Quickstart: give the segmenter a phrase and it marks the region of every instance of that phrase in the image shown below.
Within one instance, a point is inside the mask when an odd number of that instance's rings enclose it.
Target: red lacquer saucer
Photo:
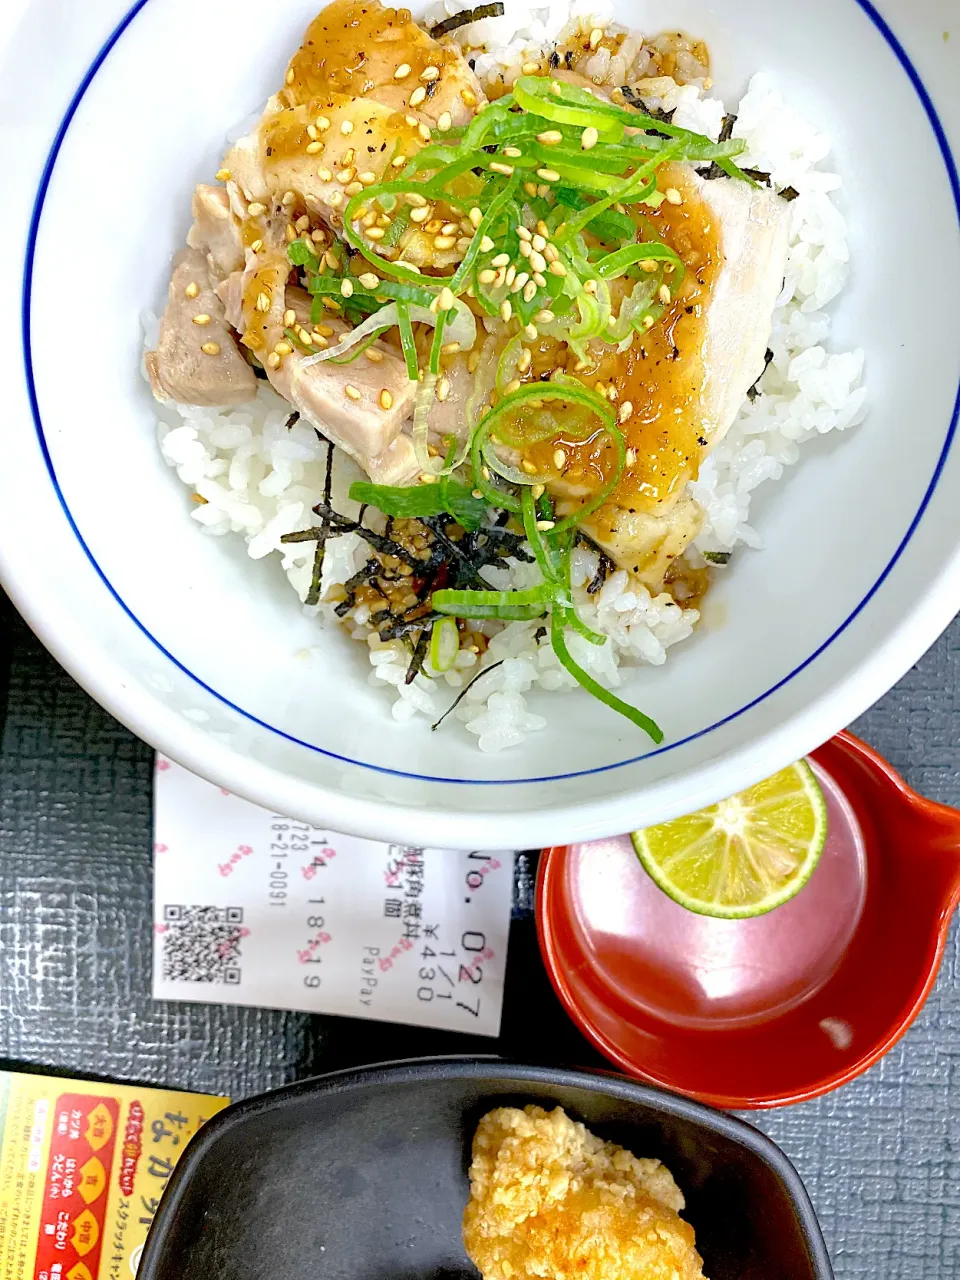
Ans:
[[[541,950],[552,981],[570,1016],[606,1057],[631,1075],[727,1108],[760,1108],[806,1100],[833,1089],[864,1071],[888,1050],[915,1019],[937,974],[951,917],[960,900],[960,812],[920,798],[867,744],[843,732],[810,757],[827,799],[830,825],[826,847],[812,878],[794,899],[767,915],[739,922],[696,916],[671,901],[642,870],[628,836],[545,850],[540,863],[537,906]]]

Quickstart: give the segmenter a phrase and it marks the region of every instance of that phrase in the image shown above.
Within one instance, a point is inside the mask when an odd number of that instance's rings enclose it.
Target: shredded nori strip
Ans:
[[[410,685],[422,669],[427,653],[427,648],[432,631],[432,625],[422,630],[414,648],[412,657],[405,676],[404,685]]]
[[[474,676],[460,692],[447,710],[443,714],[438,721],[431,725],[431,731],[435,731],[456,707],[475,683],[484,676],[491,671],[502,665],[505,660],[500,660],[484,668]]]
[[[788,202],[791,202],[799,197],[799,192],[792,186],[787,186],[779,192],[780,198]]]
[[[732,136],[732,131],[737,119],[735,114],[731,113],[724,116],[720,133],[718,139],[719,142],[725,142],[730,140]]]
[[[660,107],[647,106],[638,93],[630,85],[622,85],[621,89],[626,105],[664,123],[672,123],[675,112],[674,110],[666,111]],[[668,137],[655,130],[649,130],[650,133],[660,137]]]
[[[731,557],[731,552],[705,551],[703,554],[705,560],[712,564],[721,565],[726,565],[729,561]]]
[[[363,567],[344,584],[344,589],[346,593],[345,599],[336,606],[335,611],[339,617],[344,617],[355,606],[357,589],[368,582],[382,571],[382,565],[372,556]]]
[[[773,353],[771,349],[767,348],[764,358],[764,368],[754,383],[747,391],[747,397],[752,403],[757,397],[761,393],[758,385],[773,359]]]
[[[505,12],[505,4],[497,0],[497,2],[480,5],[472,9],[462,11],[445,19],[431,27],[429,33],[432,38],[436,39],[446,35],[466,25],[488,18],[503,16]]]
[[[615,563],[605,552],[601,551],[597,570],[594,577],[586,588],[588,595],[593,595],[600,591],[611,571],[616,569]]]
[[[300,417],[299,411],[294,410],[287,419],[285,423],[285,429],[289,430],[299,421]]]

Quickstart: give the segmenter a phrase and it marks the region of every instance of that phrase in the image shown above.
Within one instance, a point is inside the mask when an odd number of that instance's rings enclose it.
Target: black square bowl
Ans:
[[[445,1058],[389,1064],[319,1077],[235,1105],[218,1114],[191,1142],[164,1193],[138,1272],[138,1280],[476,1280],[461,1243],[461,1220],[468,1193],[467,1172],[473,1133],[482,1114],[499,1105],[561,1106],[603,1138],[619,1143],[641,1156],[657,1156],[671,1169],[687,1200],[685,1217],[693,1226],[709,1280],[832,1280],[833,1273],[811,1202],[793,1166],[774,1143],[746,1123],[698,1103],[611,1074],[517,1065],[497,1059]]]

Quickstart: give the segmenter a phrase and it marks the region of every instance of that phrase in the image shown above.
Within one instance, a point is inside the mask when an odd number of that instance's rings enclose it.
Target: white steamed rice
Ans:
[[[728,552],[741,544],[759,549],[762,539],[749,522],[752,491],[765,482],[778,480],[799,459],[799,446],[813,437],[857,425],[866,414],[862,350],[839,354],[828,349],[831,323],[826,308],[844,286],[849,256],[844,218],[831,198],[842,180],[820,166],[831,144],[782,99],[769,75],[758,74],[738,108],[734,134],[748,143],[741,164],[769,171],[777,188],[793,187],[788,268],[769,343],[774,356],[760,383],[761,395],[746,403],[725,439],[704,462],[689,489],[706,514],[696,547],[701,552]],[[314,544],[281,544],[281,536],[313,524],[312,507],[322,495],[326,448],[302,422],[286,429],[290,407],[263,383],[255,403],[232,409],[165,405],[158,425],[162,454],[181,480],[206,501],[190,514],[209,534],[241,533],[253,559],[277,554],[291,584],[303,601],[310,585]],[[609,638],[603,647],[593,646],[572,632],[567,639],[575,658],[608,688],[622,683],[621,665],[663,664],[669,647],[690,635],[699,617],[696,609],[683,609],[665,593],[655,597],[618,570],[592,598],[584,590],[598,568],[594,553],[578,548],[572,563],[582,619]],[[486,664],[503,662],[473,684],[453,714],[486,752],[514,745],[548,722],[530,710],[525,696],[531,689],[560,690],[578,687],[559,663],[539,623],[492,624]],[[609,26],[610,13],[599,0],[554,0],[546,7],[510,0],[507,16],[470,26],[468,40],[494,50],[478,58],[477,73],[514,79],[524,58],[536,55],[575,26]],[[345,626],[370,652],[370,683],[390,692],[394,719],[435,721],[475,673],[477,654],[461,651],[454,669],[440,676],[429,667],[409,685],[403,684],[410,653],[400,642],[384,643],[368,628],[362,607]],[[717,138],[726,108],[694,82],[674,90],[661,102],[679,124]],[[360,537],[350,533],[327,543],[323,589],[345,581],[368,557]],[[607,52],[587,71],[620,84],[641,43],[633,39],[612,60]],[[497,588],[532,585],[540,578],[535,566],[510,561],[508,567],[484,571]],[[342,511],[353,463],[338,457],[335,485]],[[446,0],[427,13],[433,20],[465,6]],[[332,614],[332,606],[322,604],[310,612]],[[157,321],[146,321],[148,345]]]

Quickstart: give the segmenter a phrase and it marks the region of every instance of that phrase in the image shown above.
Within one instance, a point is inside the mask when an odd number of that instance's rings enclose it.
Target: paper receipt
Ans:
[[[513,883],[513,853],[408,848],[355,838],[273,814],[210,784],[160,756],[155,773],[154,997],[166,999],[264,1006],[350,1016],[495,1036],[499,1034]]]

